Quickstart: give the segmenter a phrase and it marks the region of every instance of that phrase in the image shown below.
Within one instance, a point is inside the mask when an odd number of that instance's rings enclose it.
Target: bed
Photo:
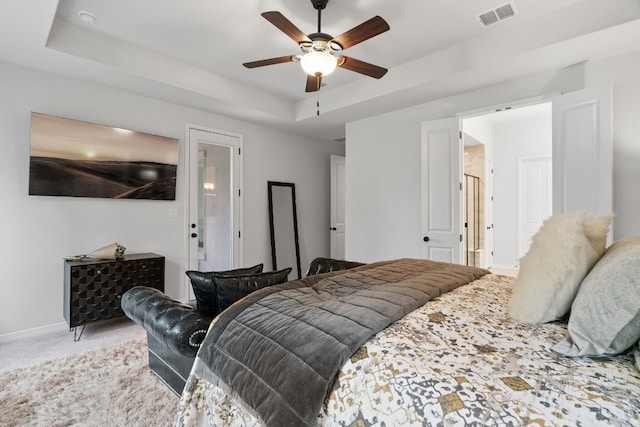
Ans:
[[[511,319],[508,310],[514,279],[471,267],[456,266],[454,283],[441,284],[441,272],[455,265],[422,260],[402,259],[370,264],[350,270],[311,277],[258,291],[232,306],[215,320],[199,353],[180,401],[175,424],[179,426],[252,426],[273,425],[363,426],[546,425],[600,425],[637,426],[640,422],[640,370],[635,366],[633,350],[610,356],[590,357],[565,357],[553,349],[567,337],[568,318],[538,325],[525,324]],[[423,280],[430,280],[425,302],[399,315],[359,344],[355,339],[356,350],[347,355],[327,384],[326,393],[304,407],[292,408],[303,412],[311,408],[313,414],[298,422],[273,415],[274,400],[257,384],[271,381],[291,383],[287,387],[304,400],[312,381],[298,378],[296,371],[269,358],[253,343],[240,350],[241,328],[233,328],[252,308],[291,292],[316,289],[321,299],[331,299],[325,293],[328,288],[336,291],[331,298],[345,297],[339,283],[357,284],[373,280],[373,286],[357,290],[367,299],[375,292],[392,302],[406,298],[407,292],[390,298],[390,287],[409,288],[412,296]],[[248,364],[251,376],[241,370],[223,373],[235,364]],[[298,336],[302,348],[315,338]],[[335,350],[323,350],[322,357],[332,358]],[[208,354],[203,350],[206,346],[219,347]],[[239,353],[220,359],[220,353]],[[259,329],[272,321],[261,320]],[[269,377],[269,371],[275,371],[275,377]]]

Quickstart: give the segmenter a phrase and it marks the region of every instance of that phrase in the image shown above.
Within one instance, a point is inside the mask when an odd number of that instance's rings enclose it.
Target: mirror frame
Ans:
[[[298,231],[296,201],[295,188],[295,184],[275,181],[268,181],[268,196],[269,210],[270,232],[273,270],[277,270],[276,238],[275,234],[274,221],[273,196],[273,187],[288,187],[291,191],[294,239],[295,251],[296,258],[297,278],[302,279],[302,273],[300,263],[300,257]]]

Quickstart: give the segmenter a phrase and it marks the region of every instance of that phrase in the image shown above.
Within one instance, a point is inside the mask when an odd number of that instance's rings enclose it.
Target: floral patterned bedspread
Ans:
[[[632,357],[627,355],[598,359],[589,358],[571,359],[555,354],[550,348],[565,337],[566,325],[560,322],[538,326],[520,324],[510,320],[506,309],[513,279],[496,275],[488,275],[429,302],[378,334],[356,352],[340,371],[318,419],[318,426],[364,427],[369,426],[516,426],[527,425],[552,426],[599,425],[640,426],[640,372],[634,367]],[[254,414],[220,389],[192,375],[181,398],[176,421],[177,426],[262,426]]]

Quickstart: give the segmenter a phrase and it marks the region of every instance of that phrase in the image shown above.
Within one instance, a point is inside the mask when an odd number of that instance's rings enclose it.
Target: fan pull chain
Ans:
[[[320,111],[319,106],[320,108],[319,98],[321,86],[321,76],[323,76],[319,73],[317,73],[316,76],[316,80],[317,88],[316,92],[317,100],[316,104],[317,108],[317,116],[321,115],[320,114]]]

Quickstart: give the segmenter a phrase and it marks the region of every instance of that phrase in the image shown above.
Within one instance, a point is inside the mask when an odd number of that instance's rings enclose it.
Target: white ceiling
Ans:
[[[483,28],[476,15],[504,4],[509,0],[331,0],[322,15],[322,31],[336,36],[378,14],[389,23],[391,30],[344,51],[346,55],[390,69],[380,81],[341,68],[322,80],[327,85],[319,92],[320,116],[316,116],[316,94],[304,93],[305,75],[296,62],[253,69],[243,68],[242,62],[300,53],[296,43],[259,15],[266,10],[279,11],[306,34],[317,31],[317,14],[309,0],[59,0],[0,0],[0,60],[81,78],[165,100],[326,140],[342,137],[347,122],[539,72],[636,50],[640,44],[640,0],[512,0],[519,15]],[[85,24],[78,18],[79,11],[88,11],[97,17],[95,24]]]
[[[484,129],[488,126],[492,128],[506,124],[521,126],[525,121],[540,120],[547,120],[551,124],[552,116],[552,102],[542,102],[524,106],[512,108],[510,107],[472,117],[464,118],[463,125],[463,131],[465,132],[464,143],[465,147],[488,143],[482,140],[484,135],[479,135],[477,129]]]

